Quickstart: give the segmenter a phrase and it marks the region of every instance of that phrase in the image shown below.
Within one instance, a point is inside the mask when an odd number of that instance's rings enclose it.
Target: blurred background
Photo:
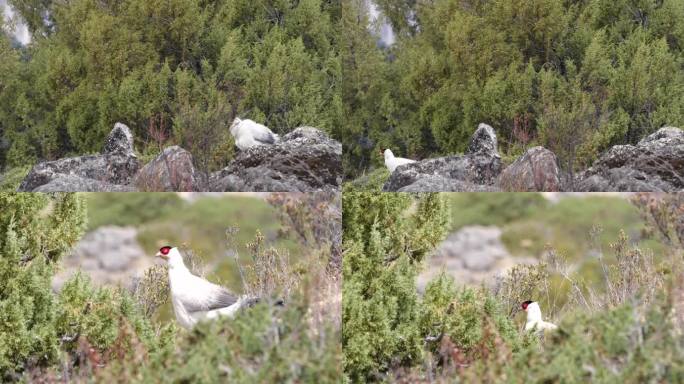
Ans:
[[[329,241],[339,231],[341,216],[339,197],[331,194],[247,193],[84,193],[88,217],[87,231],[68,256],[63,259],[60,269],[53,279],[52,286],[56,292],[79,269],[91,277],[96,286],[122,286],[130,289],[143,275],[146,270],[156,264],[163,264],[162,260],[154,257],[159,248],[166,245],[177,246],[186,259],[191,259],[195,272],[240,294],[243,289],[237,262],[245,269],[252,261],[248,246],[260,232],[265,247],[272,247],[287,256],[296,273],[305,273],[298,261],[303,253],[314,249],[312,235],[323,230],[329,231],[324,241]],[[156,321],[165,321],[172,318],[171,306],[168,301],[155,315]],[[331,263],[339,256],[331,255]],[[332,249],[340,245],[333,244]]]
[[[450,233],[428,261],[425,269],[418,279],[418,288],[422,291],[427,283],[444,269],[455,278],[457,283],[474,286],[495,284],[497,278],[518,264],[535,264],[544,259],[549,248],[553,249],[567,261],[571,268],[589,282],[600,280],[599,257],[605,257],[606,261],[611,262],[610,244],[617,241],[622,230],[627,235],[630,244],[655,255],[663,254],[663,242],[651,237],[640,210],[634,201],[636,194],[624,193],[446,193],[450,208],[451,224]]]

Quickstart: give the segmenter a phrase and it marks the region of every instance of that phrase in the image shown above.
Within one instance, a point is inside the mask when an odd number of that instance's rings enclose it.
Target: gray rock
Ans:
[[[459,231],[452,234],[436,249],[435,256],[438,259],[460,259],[464,268],[480,271],[490,269],[498,259],[510,256],[500,239],[502,233],[501,229],[494,227],[471,226],[463,228]]]
[[[467,253],[462,256],[464,263],[465,268],[475,271],[485,271],[491,269],[495,262],[496,262],[496,258],[492,255],[488,253],[481,251],[472,251]]]
[[[131,156],[135,157],[134,148],[133,136],[128,126],[117,122],[107,138],[101,154],[108,154],[126,156]]]
[[[471,138],[468,148],[468,153],[483,153],[489,155],[498,155],[498,149],[496,133],[492,127],[482,122]]]
[[[342,179],[342,147],[340,143],[332,139],[320,130],[309,127],[300,127],[282,137],[275,145],[265,145],[252,147],[244,151],[239,152],[235,159],[224,169],[211,175],[210,186],[212,191],[306,192],[315,191],[339,191]]]
[[[577,175],[575,179],[575,189],[581,192],[610,191],[629,192],[652,191],[675,192],[684,190],[684,131],[678,128],[670,127],[665,127],[643,139],[636,146],[628,145],[614,146],[600,157],[591,168]]]
[[[524,155],[519,158],[501,173],[498,183],[501,188],[507,191],[534,192],[557,192],[561,190],[561,174],[556,155],[552,152],[542,147],[534,147],[527,150]]]
[[[81,190],[76,186],[70,186],[65,183],[69,181],[75,181],[89,188],[104,187],[102,191],[115,190],[111,185],[118,185],[122,186],[130,184],[139,167],[139,162],[132,150],[132,136],[129,129],[125,125],[117,123],[107,139],[101,155],[90,155],[44,162],[39,163],[32,169],[19,186],[18,191],[33,191],[44,185],[51,184],[42,189],[54,192]]]
[[[501,170],[501,159],[497,149],[497,140],[493,128],[485,124],[481,124],[472,137],[468,147],[468,153],[462,156],[453,156],[426,160],[400,166],[395,170],[383,187],[383,191],[410,191],[414,192],[433,191],[469,191],[496,190],[494,184]]]
[[[160,191],[167,192],[178,191],[189,192],[199,190],[199,176],[194,167],[192,155],[187,151],[177,146],[172,146],[164,149],[162,153],[149,163],[144,166],[136,176],[134,182],[137,188],[142,191]]]
[[[499,227],[467,226],[449,235],[437,248],[429,259],[424,271],[418,278],[418,289],[422,291],[426,283],[443,271],[455,278],[458,284],[478,284],[489,281],[498,274],[516,264],[522,259],[514,257],[508,252],[501,240],[502,231]]]
[[[112,184],[82,177],[74,175],[58,175],[46,184],[41,185],[33,190],[33,192],[131,192],[136,190],[132,186]]]
[[[494,186],[484,185],[480,185],[459,180],[446,178],[441,176],[433,176],[428,176],[419,178],[414,182],[404,187],[400,188],[397,192],[496,192],[501,190]]]
[[[104,226],[88,233],[79,241],[72,251],[63,261],[63,268],[53,279],[53,289],[59,290],[63,283],[79,269],[88,274],[97,285],[130,285],[135,277],[141,277],[145,270],[154,264],[154,258],[150,255],[146,254],[137,241],[137,229],[129,227]]]

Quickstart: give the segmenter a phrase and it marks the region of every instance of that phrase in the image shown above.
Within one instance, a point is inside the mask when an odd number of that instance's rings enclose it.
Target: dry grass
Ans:
[[[170,291],[170,287],[168,279],[168,267],[160,265],[156,265],[147,269],[142,278],[133,282],[133,287],[132,292],[133,296],[139,304],[141,310],[145,316],[149,318],[155,313],[157,309],[168,301]]]
[[[534,265],[516,265],[505,275],[497,277],[496,281],[492,289],[494,295],[500,302],[510,318],[514,317],[520,308],[520,303],[528,300],[532,300],[540,294],[540,287],[549,287],[549,272],[545,263],[541,263]]]

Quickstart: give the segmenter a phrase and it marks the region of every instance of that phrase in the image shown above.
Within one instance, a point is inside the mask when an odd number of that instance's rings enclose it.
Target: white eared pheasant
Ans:
[[[191,329],[197,322],[207,319],[214,319],[220,316],[233,317],[240,308],[252,306],[258,302],[259,298],[242,298],[231,293],[227,289],[192,274],[186,266],[180,253],[176,247],[165,246],[160,248],[156,256],[164,259],[167,263],[172,302],[174,313],[178,322],[183,328]],[[278,301],[277,305],[282,305],[282,301]]]
[[[524,330],[527,331],[534,330],[539,332],[543,332],[546,330],[554,330],[558,328],[555,324],[548,322],[543,320],[540,308],[537,302],[527,300],[521,304],[522,309],[527,313],[527,318]]]
[[[241,150],[245,150],[248,148],[259,145],[270,145],[274,144],[279,140],[279,136],[271,131],[268,127],[250,120],[242,120],[239,118],[235,118],[230,128],[230,133],[234,138],[236,146]]]
[[[386,166],[392,174],[398,166],[411,163],[415,163],[417,161],[409,159],[396,157],[394,155],[390,149],[384,149],[384,161]]]

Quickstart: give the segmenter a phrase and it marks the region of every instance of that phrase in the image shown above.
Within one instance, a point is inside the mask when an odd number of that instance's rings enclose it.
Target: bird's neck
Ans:
[[[169,274],[178,274],[189,273],[189,269],[182,263],[170,263],[168,268],[169,272]]]
[[[542,321],[542,317],[541,312],[539,308],[529,308],[527,312],[527,323],[534,323]]]

